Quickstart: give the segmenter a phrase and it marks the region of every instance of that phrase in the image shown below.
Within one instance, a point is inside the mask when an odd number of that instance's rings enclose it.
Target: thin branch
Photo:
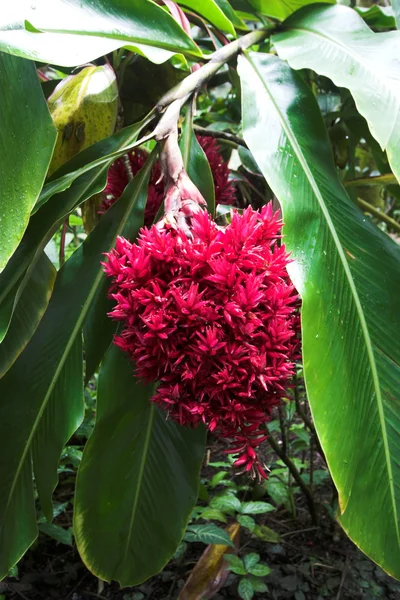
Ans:
[[[295,388],[294,398],[296,407],[296,411],[305,424],[308,429],[309,429],[317,447],[318,452],[326,463],[325,455],[319,440],[314,424],[310,418],[303,409],[300,402],[299,397],[297,393],[297,387]]]
[[[377,208],[358,197],[357,200],[358,205],[362,208],[364,212],[368,212],[376,218],[383,222],[387,224],[396,231],[400,233],[400,223],[399,223],[385,213],[378,210]]]
[[[297,393],[295,389],[294,398],[296,407],[296,411],[310,431],[315,434],[316,433],[315,428],[313,423],[301,406],[299,398]]]
[[[284,463],[288,467],[289,471],[298,485],[301,489],[306,499],[313,524],[317,524],[318,521],[316,508],[313,497],[309,488],[305,483],[295,465],[289,457],[284,453],[279,445],[270,432],[267,440],[274,451],[277,455]]]
[[[343,183],[345,187],[363,186],[380,185],[384,186],[398,183],[396,177],[391,173],[387,174],[353,179],[345,181]]]
[[[340,583],[338,592],[336,598],[336,600],[340,600],[345,581],[350,565],[350,558],[346,556],[346,561],[345,566],[343,570]]]
[[[257,44],[264,40],[275,26],[270,29],[266,28],[253,31],[217,50],[211,57],[210,61],[199,69],[191,74],[165,94],[160,99],[156,107],[157,112],[163,112],[165,108],[177,100],[181,100],[200,89],[221,67],[232,59],[240,52],[255,44]]]
[[[215,138],[216,139],[226,140],[240,146],[247,148],[247,145],[243,138],[239,137],[234,134],[226,132],[213,130],[198,126],[194,126],[193,128],[195,132],[202,136]]]
[[[65,261],[65,245],[67,229],[69,221],[69,215],[64,221],[61,234],[60,246],[59,255],[59,267],[61,268],[63,265]]]

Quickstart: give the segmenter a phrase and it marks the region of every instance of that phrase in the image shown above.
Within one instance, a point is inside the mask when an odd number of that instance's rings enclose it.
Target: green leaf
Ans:
[[[228,19],[229,19],[236,29],[243,30],[247,30],[248,28],[244,22],[237,14],[233,9],[228,0],[214,0],[215,2],[223,12]]]
[[[97,576],[106,581],[117,580],[122,586],[135,585],[159,572],[176,551],[197,498],[199,471],[204,452],[204,430],[200,428],[195,430],[183,428],[170,419],[150,401],[155,387],[142,385],[135,379],[128,359],[116,346],[112,346],[103,362],[99,377],[97,422],[93,433],[85,449],[78,477],[75,501],[74,528],[78,549],[87,567]]]
[[[91,303],[104,278],[100,262],[104,259],[103,254],[114,246],[116,237],[121,234],[134,238],[141,224],[147,195],[147,184],[152,162],[151,158],[129,185],[121,197],[102,218],[96,227],[58,273],[53,293],[47,310],[30,342],[13,366],[0,381],[0,434],[7,443],[7,455],[0,456],[0,577],[4,576],[34,540],[37,534],[31,471],[32,458],[41,509],[49,521],[52,517],[51,495],[57,483],[57,467],[63,446],[80,424],[84,413],[83,392],[82,325]]]
[[[256,524],[253,518],[249,516],[242,515],[238,515],[237,518],[238,523],[243,527],[247,528],[251,533],[255,530]]]
[[[53,523],[43,522],[38,525],[38,529],[58,542],[66,545],[73,546],[73,536],[71,528],[65,529],[62,527]]]
[[[217,28],[230,34],[235,36],[235,30],[232,23],[226,14],[226,9],[225,11],[218,5],[219,3],[212,0],[201,0],[201,3],[197,0],[178,0],[177,3],[192,10]]]
[[[275,510],[275,507],[268,503],[260,501],[255,502],[251,501],[249,502],[245,502],[241,503],[240,510],[240,514],[264,514]]]
[[[253,589],[256,593],[261,593],[268,592],[268,586],[262,581],[261,580],[254,577],[250,577],[249,579],[250,579]]]
[[[250,54],[248,58],[238,57],[242,88],[244,137],[267,181],[283,207],[285,243],[294,261],[289,272],[302,298],[302,344],[305,382],[315,424],[339,496],[340,522],[348,534],[362,550],[392,575],[400,577],[400,557],[398,516],[400,495],[399,449],[400,445],[399,386],[400,338],[392,333],[400,329],[400,248],[384,233],[372,224],[350,200],[338,179],[326,130],[312,91],[285,62],[273,56]]]
[[[270,17],[276,18],[281,20],[286,19],[289,15],[307,5],[314,4],[314,0],[284,0],[286,1],[278,0],[249,0],[250,4],[259,12],[265,14]],[[331,4],[335,2],[335,0],[320,0],[320,2],[331,3]]]
[[[42,187],[55,143],[56,133],[37,76],[35,67],[32,62],[0,52],[0,101],[2,120],[0,131],[0,271],[3,270],[19,243],[27,226],[30,214]]]
[[[185,122],[182,128],[182,134],[180,142],[180,147],[185,168],[190,178],[204,197],[207,202],[208,211],[213,215],[215,214],[215,193],[213,177],[208,160],[195,135],[193,130],[192,119],[192,108],[190,105]]]
[[[243,562],[238,556],[231,554],[225,554],[224,557],[225,562],[227,563],[230,571],[236,574],[243,575],[245,575],[247,572]]]
[[[174,20],[169,13],[149,0],[99,0],[93,3],[88,0],[70,0],[66,3],[61,0],[52,0],[52,2],[18,3],[11,13],[3,12],[0,18],[0,50],[42,62],[65,66],[72,66],[88,63],[121,47],[137,52],[158,63],[168,60],[173,54],[180,53],[192,57],[202,57],[201,52],[193,41]]]
[[[116,323],[107,316],[112,309],[113,304],[111,300],[108,296],[108,292],[110,287],[110,281],[104,280],[99,289],[89,309],[83,325],[83,333],[85,353],[85,382],[87,383],[94,374],[106,353],[113,339],[113,335],[116,331]]]
[[[221,482],[222,481],[227,478],[229,472],[225,471],[218,471],[212,478],[210,482],[210,487],[213,488],[217,487]]]
[[[254,594],[254,590],[250,579],[246,578],[242,578],[239,583],[238,590],[238,595],[244,600],[250,600],[253,598]]]
[[[206,544],[213,544],[226,545],[234,548],[234,543],[227,532],[214,524],[210,523],[211,524],[197,525],[188,525],[188,531],[194,535],[194,541],[200,541]]]
[[[261,174],[257,164],[252,156],[250,151],[246,148],[242,147],[239,147],[238,152],[241,162],[245,169],[252,173],[260,176]]]
[[[221,522],[226,523],[227,519],[223,512],[220,510],[212,508],[207,508],[207,507],[200,513],[199,518],[206,520],[217,520]]]
[[[150,122],[151,118],[146,117],[140,122],[136,123],[117,132],[113,135],[94,144],[74,156],[54,173],[44,187],[32,212],[33,213],[37,212],[46,202],[56,194],[66,191],[77,179],[84,175],[89,173],[98,167],[103,167],[101,172],[108,168],[112,162],[127,152],[147,141],[152,138],[151,134],[137,141],[138,132]]]
[[[56,274],[56,270],[47,256],[43,253],[40,257],[32,272],[17,304],[16,309],[6,336],[0,346],[0,379],[12,365],[28,343],[35,331],[46,309],[50,299],[54,285]]]
[[[54,176],[60,174],[59,178],[46,184],[40,196],[43,206],[32,216],[21,243],[0,276],[0,340],[4,336],[19,297],[30,276],[26,272],[29,265],[33,269],[34,262],[39,258],[41,251],[67,215],[88,198],[104,189],[106,184],[107,170],[115,157],[125,152],[128,147],[133,147],[140,142],[135,142],[140,131],[149,121],[145,120],[121,130],[112,136],[93,145],[80,153],[65,164]]]
[[[244,556],[244,563],[245,567],[249,572],[249,569],[255,565],[260,561],[260,557],[259,554],[255,553],[250,553]]]
[[[253,575],[259,577],[263,577],[267,575],[271,572],[271,570],[267,565],[259,564],[254,564],[247,567],[248,572]]]
[[[276,543],[280,541],[280,535],[279,533],[264,525],[256,525],[253,531],[255,536],[262,540],[266,542]]]
[[[396,23],[397,25],[397,29],[399,29],[400,27],[400,0],[392,0],[392,2],[391,2],[395,18]]]
[[[358,110],[367,121],[372,134],[387,154],[393,172],[400,180],[400,155],[398,151],[400,140],[400,107],[398,101],[399,92],[397,82],[400,77],[400,64],[397,58],[400,51],[400,37],[394,32],[373,33],[355,11],[342,5],[314,6],[304,9],[287,20],[284,31],[273,36],[272,40],[280,57],[286,59],[294,69],[310,68],[320,74],[330,78],[337,86],[349,88],[353,96]]]
[[[211,507],[220,510],[229,514],[235,512],[240,511],[241,504],[239,499],[232,495],[226,495],[222,496],[216,496],[211,499],[210,504]]]
[[[392,6],[380,6],[375,4],[369,7],[356,6],[355,9],[360,15],[363,19],[370,27],[381,28],[396,28],[396,23]],[[398,0],[394,0],[395,2]]]

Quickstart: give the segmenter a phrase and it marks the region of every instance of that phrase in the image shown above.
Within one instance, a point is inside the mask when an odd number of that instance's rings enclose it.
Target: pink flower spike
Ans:
[[[179,224],[172,229],[166,224],[141,229],[137,244],[118,237],[115,249],[109,253],[103,267],[111,282],[110,295],[114,302],[111,318],[122,323],[123,327],[115,342],[132,360],[137,376],[144,381],[159,383],[152,400],[167,412],[168,416],[182,425],[195,427],[203,422],[215,435],[228,441],[227,454],[238,454],[233,466],[264,478],[266,473],[258,457],[258,448],[266,438],[264,426],[290,386],[299,352],[299,326],[298,297],[285,269],[291,259],[279,241],[281,223],[269,204],[259,212],[249,207],[241,214],[234,212],[230,224],[221,229],[197,203],[199,211],[191,214],[189,239]]]

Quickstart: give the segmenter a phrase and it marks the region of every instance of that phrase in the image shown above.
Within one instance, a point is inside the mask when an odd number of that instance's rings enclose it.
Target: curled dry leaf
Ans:
[[[226,530],[229,535],[235,544],[235,548],[231,548],[226,545],[209,545],[204,552],[193,570],[188,580],[180,593],[178,600],[209,600],[219,591],[225,582],[229,572],[227,565],[224,559],[224,555],[230,553],[237,553],[239,545],[240,533],[240,526],[237,522],[228,526]]]

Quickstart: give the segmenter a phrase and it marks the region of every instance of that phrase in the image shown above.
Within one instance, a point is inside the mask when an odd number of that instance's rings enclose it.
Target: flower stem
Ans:
[[[222,47],[213,54],[209,62],[189,75],[181,82],[164,94],[155,107],[156,112],[160,113],[167,109],[155,130],[156,138],[159,140],[168,136],[170,131],[174,126],[172,119],[178,114],[179,115],[180,109],[192,94],[197,92],[220,68],[239,53],[253,45],[262,42],[270,33],[271,29],[265,28],[253,31],[234,41]]]

